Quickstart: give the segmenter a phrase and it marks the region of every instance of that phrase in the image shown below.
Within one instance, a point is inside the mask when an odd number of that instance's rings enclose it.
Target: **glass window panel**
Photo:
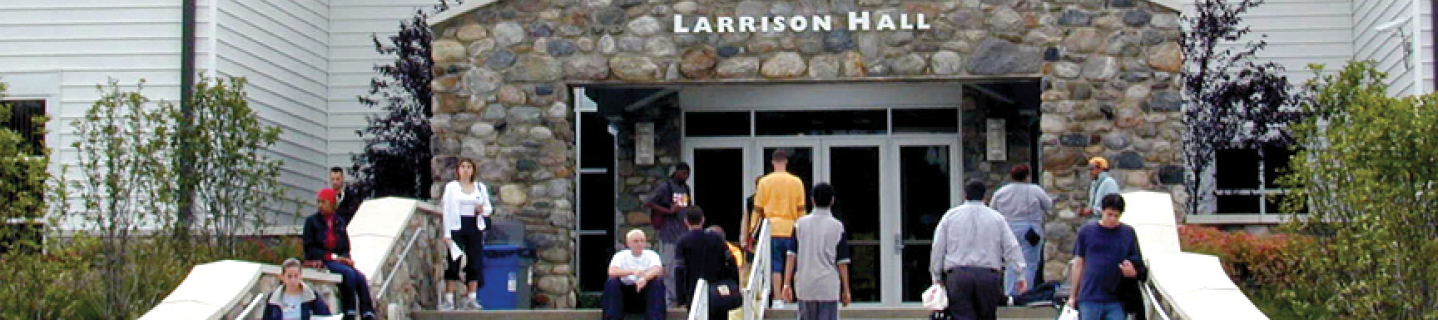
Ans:
[[[895,133],[958,133],[958,108],[942,108],[940,109],[892,109],[893,129]]]
[[[1222,214],[1258,214],[1260,210],[1260,204],[1262,200],[1262,196],[1256,195],[1217,195],[1217,213]]]
[[[750,114],[747,110],[740,112],[685,112],[685,135],[691,137],[716,136],[750,136]]]
[[[764,111],[756,112],[756,135],[781,136],[804,135],[852,135],[885,134],[887,130],[887,110],[840,110],[836,111]]]
[[[1222,149],[1216,151],[1215,160],[1215,180],[1218,189],[1259,189],[1259,177],[1260,172],[1258,166],[1261,160],[1256,149]]]

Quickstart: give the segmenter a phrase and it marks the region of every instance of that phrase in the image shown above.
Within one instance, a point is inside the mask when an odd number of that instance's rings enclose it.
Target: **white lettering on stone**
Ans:
[[[717,17],[717,32],[721,33],[730,32],[734,32],[733,19],[732,17]]]
[[[696,32],[713,33],[713,29],[710,22],[707,18],[700,17],[696,22],[693,30]]]
[[[808,26],[808,21],[805,17],[799,16],[795,16],[790,18],[789,18],[791,29],[795,31],[804,31]]]
[[[682,15],[678,14],[674,14],[673,19],[674,33],[690,33],[691,31],[683,26],[682,19]]]
[[[925,19],[925,15],[921,13],[916,15],[916,26],[918,30],[928,30],[932,28]]]
[[[853,31],[857,31],[868,30],[870,27],[870,16],[869,12],[850,12],[848,15],[848,30]]]
[[[739,22],[738,32],[754,32],[756,31],[754,23],[755,22],[753,17],[743,16],[738,18],[738,24]]]
[[[774,20],[775,25],[774,32],[782,32],[787,30],[787,26],[785,17],[773,17],[773,22]]]
[[[823,16],[814,16],[811,22],[813,25],[813,31],[823,31],[827,32],[832,30],[832,16],[825,15]]]
[[[886,15],[880,15],[879,20],[875,29],[879,31],[889,31],[898,30],[894,22],[890,16]]]

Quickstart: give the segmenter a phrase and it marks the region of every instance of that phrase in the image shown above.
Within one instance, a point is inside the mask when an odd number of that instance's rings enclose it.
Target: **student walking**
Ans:
[[[1022,270],[1026,267],[1020,246],[1004,219],[998,212],[985,206],[982,201],[986,188],[981,181],[970,181],[964,188],[966,203],[948,211],[941,219],[935,231],[930,258],[930,271],[932,280],[945,288],[949,302],[948,311],[952,318],[962,320],[976,319],[991,320],[996,319],[996,312],[1003,299],[1001,269],[1006,263],[1011,269]],[[1016,290],[1022,292],[1028,283],[1021,279],[1016,282]]]
[[[799,219],[795,223],[792,235],[796,244],[784,253],[788,256],[784,270],[784,296],[786,300],[799,303],[799,320],[838,320],[838,304],[848,306],[852,300],[850,291],[848,267],[851,261],[844,225],[834,217],[830,209],[835,200],[835,191],[828,183],[821,183],[812,188],[814,209],[810,214]]]
[[[1046,237],[1043,227],[1046,212],[1052,209],[1054,200],[1039,186],[1030,182],[1030,167],[1022,164],[1011,170],[1010,175],[1012,181],[995,192],[991,199],[991,206],[1004,217],[1012,232],[1018,239],[1027,266],[1024,270],[1010,269],[1005,271],[1004,290],[1008,296],[1016,296],[1021,293],[1014,288],[1019,278],[1031,284],[1037,283],[1036,275],[1040,260],[1043,241]]]

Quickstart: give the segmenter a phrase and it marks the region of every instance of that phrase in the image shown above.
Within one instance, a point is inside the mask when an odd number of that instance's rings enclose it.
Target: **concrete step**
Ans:
[[[573,309],[571,310],[492,310],[470,311],[415,311],[410,316],[416,320],[502,319],[565,320],[601,319],[601,311],[597,309]],[[929,311],[919,308],[853,307],[855,308],[841,308],[840,315],[842,319],[858,320],[869,319],[927,319]],[[1050,307],[1001,307],[998,311],[998,318],[1009,320],[1049,320],[1057,317],[1058,311]],[[776,310],[769,310],[766,314],[765,319],[797,319],[796,310],[791,308]],[[688,314],[679,309],[669,309],[667,319],[684,319]],[[630,319],[639,319],[639,314],[631,315]]]

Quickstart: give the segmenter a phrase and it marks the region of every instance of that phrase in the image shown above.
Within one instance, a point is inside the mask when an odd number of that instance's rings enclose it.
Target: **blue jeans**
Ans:
[[[353,268],[337,261],[325,261],[324,264],[329,271],[342,275],[342,282],[338,289],[340,297],[339,300],[342,312],[348,314],[352,312],[356,312],[360,315],[375,312],[367,281],[364,275]]]
[[[1046,238],[1042,225],[1035,222],[1014,221],[1009,223],[1010,228],[1020,245],[1026,265],[1026,269],[1022,270],[1006,269],[1003,287],[1007,295],[1015,296],[1021,293],[1015,291],[1016,281],[1021,275],[1027,284],[1027,289],[1031,289],[1036,285],[1035,280],[1039,264],[1042,263],[1041,256],[1041,249]],[[1040,241],[1036,244],[1031,245],[1025,236],[1029,230],[1032,230],[1040,236]]]
[[[602,317],[606,320],[624,319],[626,312],[633,306],[639,306],[641,301],[647,320],[663,320],[667,315],[665,303],[665,286],[663,281],[657,278],[650,280],[642,290],[637,290],[637,286],[623,283],[618,277],[611,277],[606,282],[605,288],[602,297]]]
[[[1080,320],[1125,320],[1126,316],[1121,302],[1085,302],[1081,301],[1077,303]]]

